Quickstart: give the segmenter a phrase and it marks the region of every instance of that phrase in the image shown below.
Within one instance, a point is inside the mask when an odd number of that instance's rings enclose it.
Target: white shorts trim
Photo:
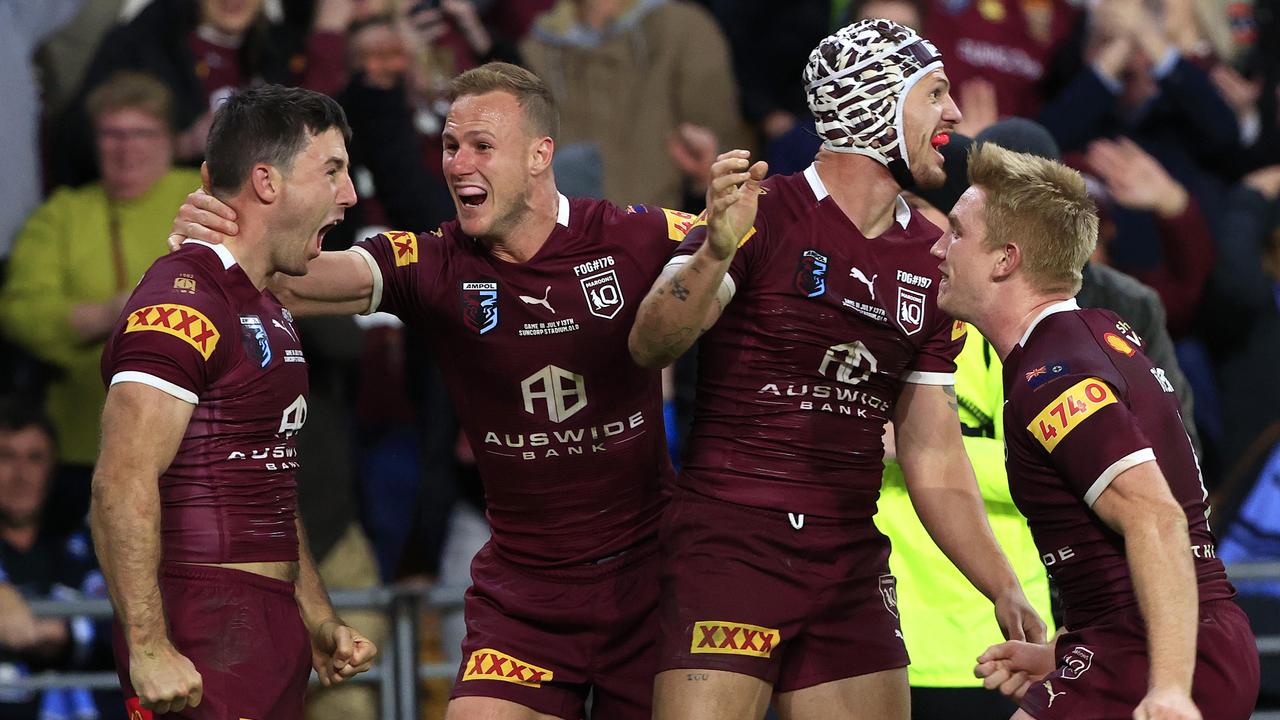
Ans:
[[[116,373],[112,378],[110,385],[127,382],[133,382],[147,385],[162,391],[178,399],[193,405],[199,405],[199,398],[194,392],[151,374],[138,371],[124,371]]]
[[[371,293],[369,307],[360,315],[369,315],[375,313],[380,305],[382,297],[384,285],[383,277],[378,263],[365,248],[358,246],[353,246],[349,249],[355,252],[363,258],[371,270],[373,282],[373,288]]]
[[[1093,506],[1097,499],[1122,472],[1138,465],[1157,460],[1152,448],[1145,448],[1124,456],[1113,463],[1102,473],[1085,494],[1083,499],[1089,507]]]

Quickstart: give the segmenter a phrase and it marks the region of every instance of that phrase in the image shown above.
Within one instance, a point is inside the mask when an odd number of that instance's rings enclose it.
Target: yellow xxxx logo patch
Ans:
[[[513,683],[528,687],[540,687],[543,681],[553,680],[553,672],[519,660],[511,656],[493,649],[485,648],[473,651],[467,662],[467,669],[463,676],[462,681],[479,680],[493,680]]]
[[[699,621],[694,624],[691,651],[695,653],[710,653],[743,655],[764,658],[770,657],[773,650],[781,639],[779,630],[752,625],[719,621]]]
[[[157,331],[179,338],[197,350],[207,361],[216,347],[220,334],[209,319],[202,313],[188,306],[168,303],[143,307],[131,313],[127,322],[124,332]]]

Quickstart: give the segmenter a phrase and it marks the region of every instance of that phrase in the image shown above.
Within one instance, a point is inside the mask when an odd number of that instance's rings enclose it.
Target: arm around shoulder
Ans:
[[[380,276],[369,255],[361,250],[355,248],[346,251],[324,252],[309,263],[307,275],[294,277],[278,273],[271,280],[270,287],[281,303],[299,316],[362,314],[376,308],[380,287]]]

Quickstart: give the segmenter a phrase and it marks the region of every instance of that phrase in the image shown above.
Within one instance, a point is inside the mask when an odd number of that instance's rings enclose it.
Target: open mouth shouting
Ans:
[[[340,215],[321,226],[317,231],[315,235],[315,242],[314,249],[317,256],[322,250],[324,237],[342,222],[344,216]]]
[[[475,208],[479,207],[485,203],[488,197],[488,192],[480,186],[467,184],[469,185],[455,185],[455,192],[460,205],[465,208]]]

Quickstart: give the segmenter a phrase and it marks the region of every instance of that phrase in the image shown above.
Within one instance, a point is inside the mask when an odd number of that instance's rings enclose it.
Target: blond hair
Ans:
[[[1098,235],[1098,215],[1094,203],[1088,196],[1084,180],[1078,172],[1052,160],[1008,150],[988,142],[976,146],[971,152],[968,167],[970,184],[981,188],[985,194],[986,245],[989,249],[1013,243],[1021,249],[1023,266],[1039,291],[1078,293],[1082,282],[1082,270],[1095,248]]]
[[[91,120],[97,121],[105,114],[127,109],[140,111],[159,120],[168,128],[172,129],[172,115],[173,97],[169,88],[151,74],[134,71],[120,71],[98,86],[87,96],[86,105]]]
[[[534,73],[522,67],[503,62],[491,62],[479,67],[469,70],[454,78],[450,84],[449,98],[453,101],[466,96],[480,95],[497,91],[505,92],[514,96],[523,110],[530,129],[536,135],[557,138],[559,129],[559,116],[554,98],[548,86]]]

